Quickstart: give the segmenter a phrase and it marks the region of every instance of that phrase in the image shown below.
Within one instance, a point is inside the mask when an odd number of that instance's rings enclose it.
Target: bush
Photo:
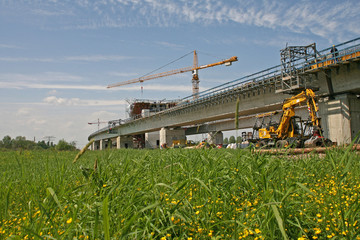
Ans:
[[[61,141],[60,139],[58,143],[55,147],[56,150],[61,151],[71,151],[76,150],[75,142],[67,143],[69,142],[66,142],[63,138]]]

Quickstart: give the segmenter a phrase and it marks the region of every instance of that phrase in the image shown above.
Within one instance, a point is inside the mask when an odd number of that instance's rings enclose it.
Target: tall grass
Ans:
[[[354,239],[359,238],[359,220],[360,156],[354,152],[341,149],[332,150],[323,157],[312,155],[300,157],[266,155],[245,150],[205,149],[135,150],[126,149],[88,152],[74,164],[72,162],[77,152],[5,152],[0,155],[0,178],[1,182],[0,195],[0,239],[6,239],[10,236],[14,239],[83,239]],[[92,167],[97,160],[97,168]]]

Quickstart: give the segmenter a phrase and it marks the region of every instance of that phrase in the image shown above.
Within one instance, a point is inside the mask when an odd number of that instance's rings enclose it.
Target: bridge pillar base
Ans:
[[[99,146],[100,145],[99,149],[101,150],[105,150],[107,146],[107,141],[105,139],[101,139],[100,142]]]
[[[209,132],[208,135],[208,140],[209,144],[222,145],[223,143],[223,133],[221,132]]]
[[[157,132],[153,132],[145,133],[145,148],[151,148],[149,149],[159,148],[160,146],[160,134],[157,130]]]
[[[118,136],[116,139],[116,145],[117,149],[126,148],[133,148],[133,137],[131,136]]]
[[[348,144],[354,139],[356,135],[360,130],[360,99],[355,96],[357,95],[349,94],[342,94],[340,95],[336,95],[334,100],[330,99],[326,101],[319,103],[319,107],[320,111],[321,123],[324,130],[324,136],[328,138],[339,145]]]
[[[166,146],[170,147],[175,143],[185,144],[186,140],[185,130],[183,129],[174,129],[162,128],[160,131],[160,146],[163,146],[163,144],[166,144]]]
[[[91,146],[91,150],[93,151],[96,150],[100,150],[100,141],[94,141]]]

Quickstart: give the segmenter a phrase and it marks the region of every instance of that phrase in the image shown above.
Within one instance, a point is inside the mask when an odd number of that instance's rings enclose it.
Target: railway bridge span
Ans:
[[[312,88],[317,90],[318,102],[322,126],[324,131],[324,136],[339,144],[348,144],[360,130],[360,37],[320,51],[316,51],[316,45],[287,47],[281,51],[281,64],[271,68],[237,79],[199,93],[199,97],[195,99],[191,96],[184,98],[174,107],[146,116],[120,121],[115,125],[106,127],[91,134],[88,138],[95,140],[92,146],[93,150],[109,147],[123,148],[132,147],[146,147],[155,148],[165,143],[170,146],[174,140],[184,140],[188,135],[204,133],[208,133],[210,139],[216,143],[222,143],[222,131],[235,130],[235,116],[238,117],[238,129],[251,128],[254,124],[256,114],[277,110],[281,110],[284,99],[305,88]],[[300,116],[307,117],[307,109],[301,106],[297,112]],[[136,143],[141,146],[134,146],[134,138]],[[238,101],[238,113],[235,114]]]

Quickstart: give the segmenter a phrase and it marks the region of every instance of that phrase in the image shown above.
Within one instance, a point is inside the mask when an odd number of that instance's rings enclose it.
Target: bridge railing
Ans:
[[[276,77],[280,72],[280,65],[274,67],[240,78],[234,80],[212,88],[206,90],[199,93],[198,98],[199,99],[193,99],[192,95],[186,97],[182,99],[178,106],[197,103],[222,93],[225,92],[247,86],[252,83],[256,83],[257,82],[262,81]]]
[[[360,57],[360,38],[357,38],[340,44],[327,48],[319,52],[319,57],[315,59],[311,62],[309,62],[309,64],[312,70],[340,63],[356,58]],[[336,50],[338,51],[334,51],[334,49]]]
[[[345,61],[350,59],[348,58],[360,57],[358,54],[360,54],[360,38],[357,38],[334,46],[338,51],[332,52],[329,51],[334,47],[327,48],[318,52],[317,52],[316,56],[305,56],[301,58],[296,59],[294,63],[294,67],[298,70],[302,72],[314,68],[314,66],[321,67],[319,63],[323,63],[332,60],[330,63],[334,64],[340,61]],[[198,99],[193,99],[192,95],[186,97],[182,99],[179,105],[186,105],[195,103],[216,95],[222,92],[244,87],[250,83],[257,83],[271,79],[274,80],[281,75],[281,64],[276,66],[247,76],[245,76],[234,80],[206,90],[199,93]]]

